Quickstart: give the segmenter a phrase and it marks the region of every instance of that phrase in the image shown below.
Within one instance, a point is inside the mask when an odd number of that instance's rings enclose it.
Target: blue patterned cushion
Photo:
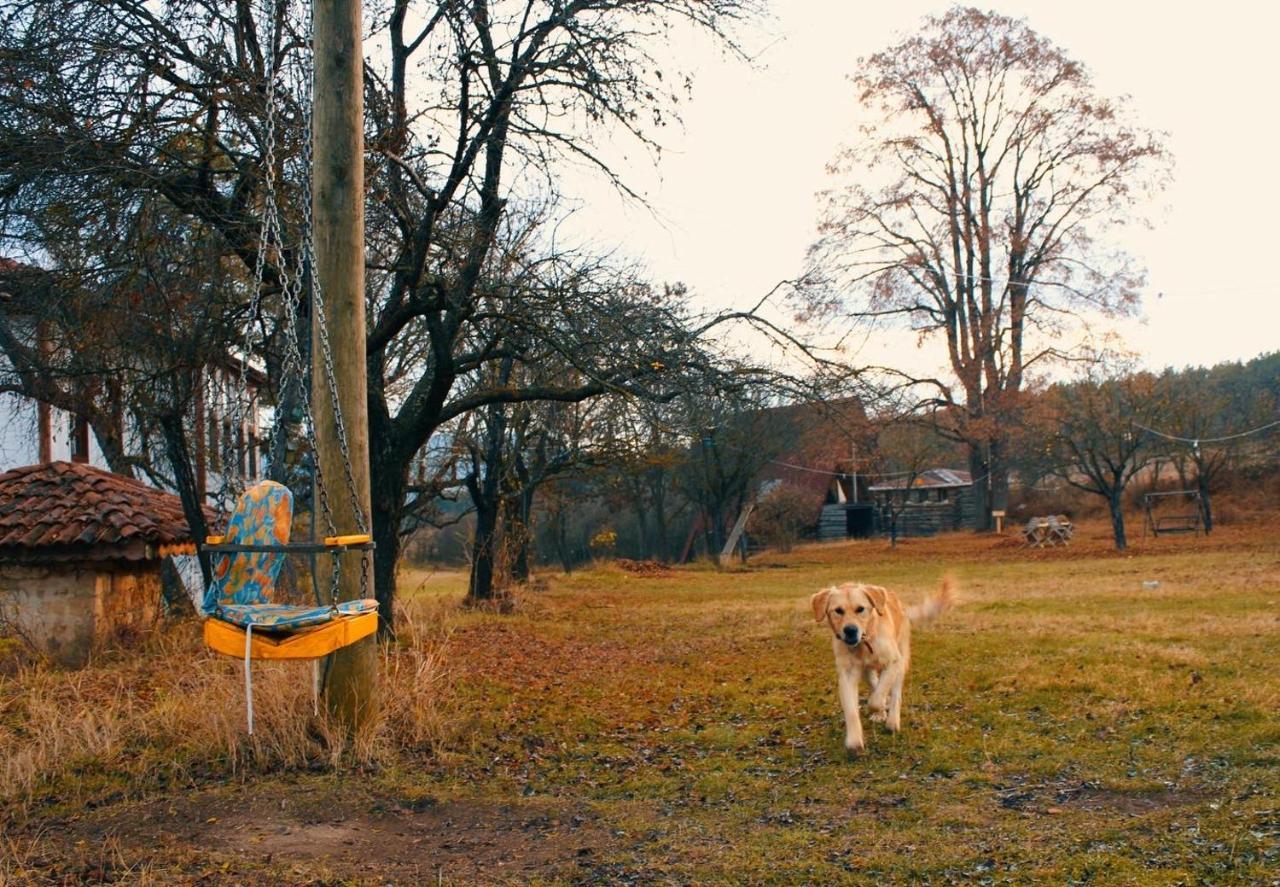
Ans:
[[[241,627],[252,625],[255,631],[285,631],[322,624],[331,621],[335,616],[334,609],[327,606],[297,606],[274,604],[233,604],[223,604],[217,614],[219,619]],[[376,599],[362,599],[337,603],[337,615],[347,616],[376,611],[378,605]]]
[[[279,552],[241,552],[229,554],[214,554],[212,562],[213,580],[206,592],[202,607],[207,615],[217,615],[221,607],[231,604],[267,604],[287,555]],[[243,545],[287,544],[290,538],[292,519],[292,495],[284,485],[270,481],[263,481],[246,490],[239,498],[229,520],[225,537],[226,544]]]

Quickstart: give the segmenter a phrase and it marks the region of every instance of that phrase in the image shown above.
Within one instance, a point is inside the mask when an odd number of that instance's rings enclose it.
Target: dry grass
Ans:
[[[0,680],[0,798],[16,815],[37,804],[81,805],[201,780],[213,774],[242,779],[283,770],[338,770],[376,766],[404,750],[429,751],[442,735],[444,719],[440,706],[447,673],[441,655],[448,634],[438,606],[421,599],[403,611],[400,642],[379,652],[383,702],[376,720],[352,740],[334,725],[314,696],[311,663],[254,663],[255,733],[247,734],[242,663],[207,652],[195,624],[164,625],[137,648],[106,650],[90,667],[67,672],[35,662]]]
[[[0,763],[9,828],[0,882],[51,882],[99,880],[266,883],[461,883],[829,883],[1274,884],[1280,864],[1280,660],[1275,656],[1280,549],[1269,527],[1228,527],[1211,537],[1141,540],[1124,556],[1108,549],[1105,525],[1086,523],[1071,549],[1031,553],[1006,540],[960,535],[889,546],[878,541],[803,548],[722,573],[702,567],[652,577],[609,567],[550,579],[544,592],[526,591],[513,615],[458,608],[466,579],[455,573],[407,575],[400,645],[383,659],[383,715],[358,748],[344,748],[310,712],[309,672],[301,665],[256,670],[257,733],[245,737],[239,665],[201,653],[193,627],[176,626],[131,655],[118,651],[77,674],[30,667],[0,683]],[[918,639],[901,736],[868,727],[869,753],[854,762],[844,758],[829,646],[804,603],[813,588],[848,577],[883,582],[914,602],[950,568],[961,582],[964,605]]]

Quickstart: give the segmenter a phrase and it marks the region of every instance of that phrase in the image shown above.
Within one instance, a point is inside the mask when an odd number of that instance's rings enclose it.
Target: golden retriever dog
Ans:
[[[937,618],[954,605],[955,589],[950,576],[943,578],[940,590],[919,605],[905,608],[895,593],[879,586],[851,583],[826,588],[812,595],[811,602],[815,620],[826,625],[831,632],[838,682],[838,693],[845,719],[845,748],[851,755],[862,751],[865,746],[859,711],[858,693],[861,677],[865,674],[871,691],[866,703],[873,721],[883,722],[892,733],[900,729],[903,686],[910,665],[912,624],[923,625]]]

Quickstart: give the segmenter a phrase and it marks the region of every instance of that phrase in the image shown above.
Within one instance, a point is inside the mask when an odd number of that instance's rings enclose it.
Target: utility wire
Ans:
[[[1280,425],[1280,419],[1250,430],[1214,438],[1189,438],[1173,435],[1136,423],[1131,423],[1136,427],[1152,434],[1171,440],[1198,446],[1199,444],[1224,442],[1250,436]]]
[[[836,477],[848,477],[855,474],[865,478],[884,478],[904,476],[920,472],[900,472],[885,474],[880,474],[858,471],[832,471],[770,459],[768,463],[782,467],[817,474]]]

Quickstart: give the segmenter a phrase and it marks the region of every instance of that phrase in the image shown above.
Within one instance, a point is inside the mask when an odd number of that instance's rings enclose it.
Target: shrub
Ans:
[[[755,539],[784,552],[788,551],[817,520],[812,496],[792,487],[782,486],[771,492],[757,504],[748,523],[748,533]]]

